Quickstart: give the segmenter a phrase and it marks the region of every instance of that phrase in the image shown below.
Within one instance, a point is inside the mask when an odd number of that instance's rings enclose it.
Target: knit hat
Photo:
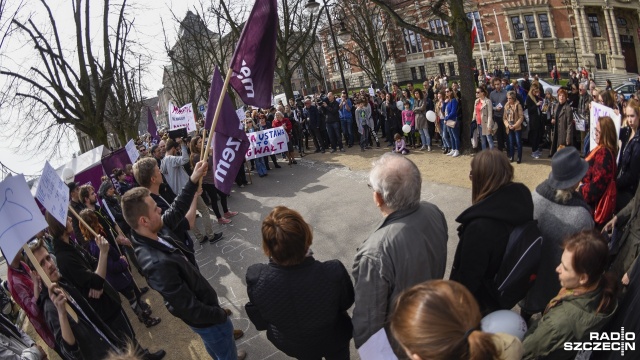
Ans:
[[[71,193],[80,185],[76,182],[71,182],[67,184],[67,185],[69,189],[69,193]]]
[[[110,181],[106,181],[102,183],[99,188],[98,195],[102,198],[106,197],[106,193],[109,189],[114,187],[112,182]]]
[[[549,176],[549,184],[556,189],[566,189],[579,183],[586,173],[589,167],[588,163],[580,157],[580,155],[575,147],[569,146],[556,152],[553,157],[551,163],[552,170]]]

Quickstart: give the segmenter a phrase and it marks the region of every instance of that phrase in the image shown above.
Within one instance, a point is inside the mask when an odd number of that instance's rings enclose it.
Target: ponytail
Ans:
[[[600,286],[602,290],[602,296],[600,302],[596,311],[596,313],[603,313],[607,314],[611,313],[616,305],[616,299],[618,291],[618,282],[615,277],[613,272],[608,272],[602,275],[600,282]]]
[[[474,330],[468,335],[467,339],[469,346],[469,360],[488,360],[499,359],[500,355],[493,341],[493,335],[489,333],[483,332],[479,330]]]

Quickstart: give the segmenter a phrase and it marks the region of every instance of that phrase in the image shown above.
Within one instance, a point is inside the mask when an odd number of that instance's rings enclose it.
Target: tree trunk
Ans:
[[[282,86],[283,86],[284,92],[288,100],[289,99],[294,98],[293,89],[291,82],[292,75],[290,70],[289,72],[289,70],[285,68],[282,75],[283,75],[280,79]]]

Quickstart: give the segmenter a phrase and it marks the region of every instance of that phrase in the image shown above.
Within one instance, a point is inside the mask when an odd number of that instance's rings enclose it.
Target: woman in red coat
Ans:
[[[291,138],[292,140],[292,131],[293,127],[289,119],[284,117],[283,112],[277,111],[275,115],[275,119],[272,123],[272,128],[280,127],[284,127],[284,128],[287,133],[288,138],[287,145],[288,148],[287,157],[289,161],[289,165],[293,164],[297,164],[294,158],[292,143]]]
[[[590,152],[586,159],[589,165],[589,169],[583,179],[580,190],[586,202],[591,208],[593,212],[605,194],[610,183],[615,181],[616,167],[616,159],[618,151],[616,129],[612,119],[609,117],[600,117],[596,127],[596,134],[595,134],[597,146],[594,150]],[[599,219],[594,219],[597,226],[601,227],[611,218],[615,207],[615,201],[616,193],[611,200],[614,201],[613,205],[607,213],[597,216]]]

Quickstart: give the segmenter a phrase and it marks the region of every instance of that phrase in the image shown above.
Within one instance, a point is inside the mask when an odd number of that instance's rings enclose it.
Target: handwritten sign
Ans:
[[[69,188],[57,174],[48,162],[46,162],[36,192],[36,197],[41,204],[63,225],[66,224],[67,218],[67,213],[69,202]]]
[[[130,159],[132,164],[135,163],[139,156],[139,152],[132,138],[125,146],[126,151]]]
[[[375,98],[376,95],[374,90],[371,86],[369,89],[368,87],[368,91],[370,96]]]
[[[246,134],[250,144],[246,154],[246,159],[253,159],[268,155],[276,154],[288,151],[287,142],[288,140],[286,132],[283,127],[279,127],[270,129],[249,133]]]
[[[48,226],[35,201],[31,194],[23,174],[9,177],[0,184],[0,247],[7,258],[7,262],[11,262],[20,251],[23,245],[31,238],[41,230]]]
[[[612,119],[616,128],[616,134],[619,139],[619,135],[621,126],[621,119],[620,115],[616,114],[613,109],[603,105],[599,104],[595,102],[591,102],[590,119],[590,149],[595,149],[597,143],[595,138],[596,132],[596,127],[599,121],[599,118],[607,116]]]
[[[187,104],[180,108],[172,104],[169,104],[169,121],[170,129],[173,130],[186,127],[187,133],[196,132],[195,116],[192,108],[192,104]]]

